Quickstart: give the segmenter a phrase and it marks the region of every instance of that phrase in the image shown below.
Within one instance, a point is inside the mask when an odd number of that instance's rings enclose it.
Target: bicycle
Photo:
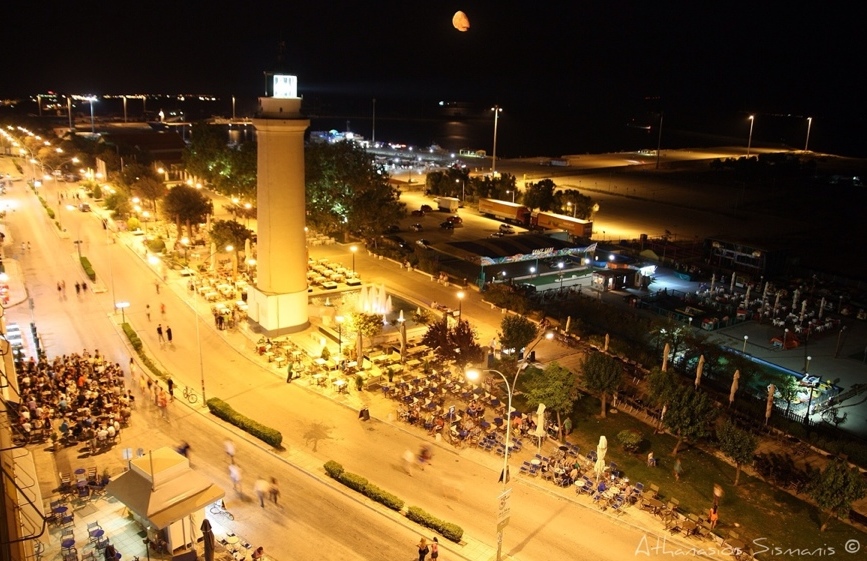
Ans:
[[[199,398],[195,392],[190,386],[186,386],[183,391],[183,397],[187,399],[190,404],[195,404]]]
[[[225,506],[225,502],[222,500],[212,504],[208,511],[212,514],[224,516],[230,520],[234,521],[234,516],[227,510]]]

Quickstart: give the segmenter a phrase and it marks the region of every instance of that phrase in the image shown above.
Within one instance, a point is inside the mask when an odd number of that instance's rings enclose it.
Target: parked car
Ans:
[[[449,220],[446,220],[439,225],[443,229],[449,230],[453,230],[455,226],[453,222]]]
[[[413,250],[412,246],[403,239],[402,237],[394,235],[387,235],[382,237],[382,241],[383,245],[388,246],[408,252],[412,252]]]
[[[456,215],[452,215],[446,220],[452,222],[455,226],[462,225],[463,221],[461,217]]]
[[[529,283],[521,283],[513,286],[514,291],[524,294],[525,296],[529,296],[536,293],[537,289],[536,285]]]
[[[420,223],[416,223],[411,226],[411,230],[415,232],[421,232],[423,229],[422,225]]]
[[[422,204],[420,208],[420,211],[425,213],[429,212],[433,212],[433,210],[432,206],[426,204]]]
[[[411,212],[411,216],[416,217],[423,217],[425,214],[426,213],[422,210],[414,210]]]
[[[500,238],[505,236],[505,234],[501,232],[497,231],[490,234],[490,237],[493,238]]]
[[[87,203],[81,203],[79,206],[79,210],[82,212],[90,212],[91,208],[89,204]]]
[[[426,249],[432,249],[429,241],[425,239],[420,239],[415,242],[417,246],[419,246]]]
[[[500,224],[499,229],[498,229],[500,233],[507,234],[512,234],[516,231],[514,229],[511,225],[507,224]]]
[[[385,229],[385,234],[394,234],[400,232],[400,226],[394,224],[389,226]]]

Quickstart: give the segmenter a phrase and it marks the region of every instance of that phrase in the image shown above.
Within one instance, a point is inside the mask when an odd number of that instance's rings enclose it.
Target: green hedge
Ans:
[[[402,499],[372,484],[362,477],[344,470],[342,465],[333,461],[327,461],[324,466],[326,473],[335,480],[394,510],[400,511],[405,503]],[[460,542],[463,535],[463,529],[458,525],[444,521],[431,515],[419,507],[408,507],[407,518],[434,530],[438,532],[444,537],[455,542]]]
[[[123,323],[121,327],[143,364],[153,373],[158,377],[164,380],[168,379],[168,374],[162,371],[150,358],[144,351],[143,343],[133,328],[127,323]]]
[[[281,448],[282,438],[282,434],[277,430],[266,426],[237,412],[227,403],[217,398],[212,398],[207,401],[207,405],[211,413],[220,418],[240,428],[246,432],[277,448]]]
[[[455,542],[460,542],[463,534],[463,529],[459,526],[455,524],[447,522],[431,515],[419,507],[411,506],[407,512],[407,518],[434,530],[438,532],[446,538]]]
[[[347,486],[384,505],[393,510],[400,511],[404,506],[405,502],[398,497],[386,491],[371,483],[366,479],[359,475],[344,471],[342,465],[333,461],[328,461],[324,466],[327,474],[334,479]]]
[[[96,274],[92,266],[87,257],[82,256],[80,259],[81,264],[85,272],[92,282],[96,282]]]

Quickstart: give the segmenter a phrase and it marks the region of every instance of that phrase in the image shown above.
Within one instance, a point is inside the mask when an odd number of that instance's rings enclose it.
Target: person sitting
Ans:
[[[264,549],[261,545],[253,552],[252,557],[253,560],[258,560],[263,558],[264,556]]]
[[[657,465],[657,460],[654,456],[653,452],[651,450],[648,454],[647,459],[647,466],[650,467],[656,467]]]

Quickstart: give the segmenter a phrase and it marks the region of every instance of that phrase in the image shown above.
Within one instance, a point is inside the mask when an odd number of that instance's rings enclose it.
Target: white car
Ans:
[[[501,224],[499,227],[499,232],[505,234],[511,234],[515,232],[514,228],[510,225],[508,224]]]

